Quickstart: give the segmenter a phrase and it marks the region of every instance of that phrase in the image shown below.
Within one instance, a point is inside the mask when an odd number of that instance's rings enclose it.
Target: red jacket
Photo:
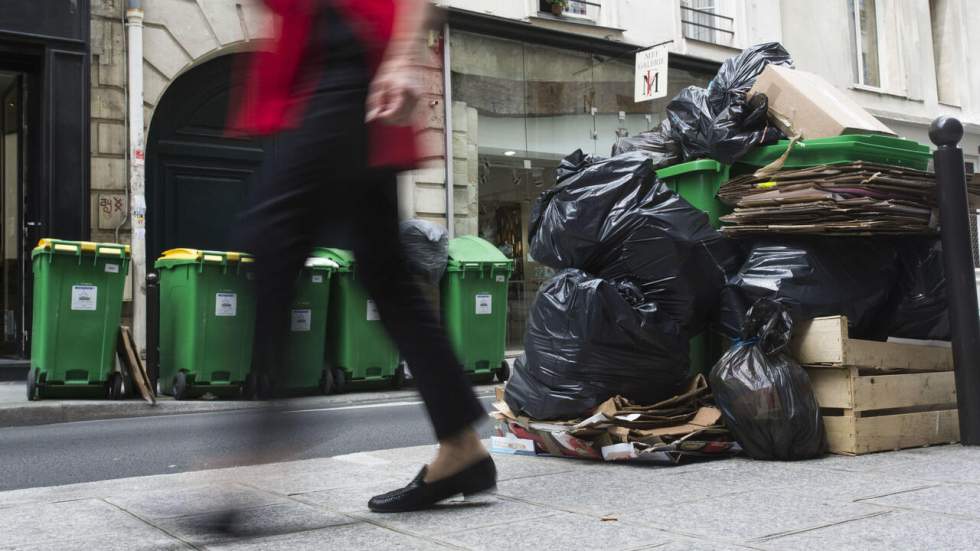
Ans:
[[[280,17],[280,25],[274,37],[272,51],[254,53],[249,60],[246,97],[236,117],[236,128],[252,133],[269,134],[297,125],[303,115],[302,101],[294,92],[302,59],[311,31],[311,26],[316,16],[318,0],[264,0],[270,9]],[[337,2],[337,7],[344,15],[357,23],[354,27],[360,34],[368,56],[372,77],[380,65],[386,48],[392,37],[398,0],[349,0]],[[403,169],[414,168],[418,159],[414,130],[410,127],[396,127],[370,123],[370,166]]]

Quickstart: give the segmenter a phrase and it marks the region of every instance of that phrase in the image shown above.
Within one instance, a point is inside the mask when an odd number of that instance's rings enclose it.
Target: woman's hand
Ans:
[[[406,57],[399,57],[382,62],[370,86],[366,106],[366,122],[380,122],[380,123],[393,126],[405,126],[411,124],[421,93],[418,84],[417,72]]]

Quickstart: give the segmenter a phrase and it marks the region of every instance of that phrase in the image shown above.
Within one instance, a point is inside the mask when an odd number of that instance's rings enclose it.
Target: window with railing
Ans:
[[[734,46],[735,28],[734,12],[725,0],[681,0],[681,17],[683,36],[688,39],[728,46]]]
[[[552,7],[555,5],[549,0],[539,0],[539,11],[558,16],[585,19],[596,23],[599,19],[599,13],[602,5],[598,2],[585,0],[567,0],[563,3],[558,3],[558,7]]]

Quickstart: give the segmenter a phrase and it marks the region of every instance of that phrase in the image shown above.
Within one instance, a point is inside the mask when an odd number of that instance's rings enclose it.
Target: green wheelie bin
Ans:
[[[693,206],[706,213],[712,226],[717,229],[721,226],[720,217],[730,212],[730,208],[715,197],[719,189],[729,178],[730,166],[708,159],[701,159],[671,166],[657,170],[657,177],[671,189],[676,192]],[[691,374],[703,373],[707,375],[710,370],[723,353],[723,336],[709,332],[705,332],[691,339],[689,349]]]
[[[307,261],[297,280],[295,293],[289,315],[287,334],[284,340],[282,379],[271,383],[274,389],[292,393],[307,392],[317,390],[327,395],[332,389],[333,374],[324,364],[328,308],[332,275],[339,265],[329,258],[311,257]]]
[[[384,329],[376,306],[357,280],[356,262],[352,252],[340,249],[320,248],[314,250],[313,257],[330,259],[339,266],[332,279],[327,321],[326,358],[328,367],[331,371],[333,392],[342,393],[353,384],[384,384],[399,388],[404,384],[406,375],[403,367],[399,363],[399,354]]]
[[[159,391],[180,400],[210,394],[220,397],[242,397],[250,395],[257,384],[251,372],[253,335],[255,323],[255,298],[253,260],[249,255],[233,252],[204,251],[192,249],[174,249],[165,252],[154,264],[160,276],[159,371]]]
[[[513,270],[513,261],[501,253],[492,243],[475,236],[463,236],[450,241],[447,269],[442,281],[442,303],[443,321],[451,342],[464,370],[473,378],[491,380],[495,376],[503,382],[509,375],[509,367],[505,360],[508,293],[508,282]]]
[[[119,330],[123,295],[130,259],[130,251],[127,245],[42,239],[32,253],[34,284],[31,365],[27,379],[28,400],[52,397],[80,398],[85,397],[105,397],[117,399],[122,398],[122,375],[113,369]]]

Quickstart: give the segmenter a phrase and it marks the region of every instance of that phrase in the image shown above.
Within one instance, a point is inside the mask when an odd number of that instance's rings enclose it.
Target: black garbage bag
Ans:
[[[525,359],[517,363],[505,389],[505,400],[511,409],[536,419],[574,419],[588,414],[604,401],[615,395],[621,395],[640,403],[654,403],[678,394],[687,382],[688,360],[688,341],[681,336],[677,325],[661,317],[656,305],[645,301],[639,289],[627,282],[614,282],[591,276],[579,270],[569,269],[561,272],[542,286],[530,311],[525,343]]]
[[[427,282],[434,285],[439,283],[446,269],[448,261],[448,233],[445,228],[437,224],[423,220],[412,219],[401,222],[399,227],[401,242],[406,256],[409,269],[413,274],[423,277]]]
[[[565,172],[558,186],[542,194],[532,211],[530,253],[535,260],[556,269],[578,268],[611,281],[631,281],[640,287],[647,302],[656,303],[659,311],[692,335],[702,329],[734,264],[739,256],[731,242],[710,226],[707,216],[656,179],[651,159],[641,152],[629,152],[612,158],[593,161],[577,152],[562,162]]]
[[[611,155],[614,156],[633,151],[643,152],[650,156],[655,169],[661,168],[681,162],[681,155],[680,144],[669,137],[670,128],[668,119],[664,119],[660,129],[641,133],[634,136],[619,138],[612,147]]]
[[[878,238],[799,238],[766,238],[750,241],[746,260],[721,294],[720,326],[727,337],[736,338],[745,324],[745,311],[759,299],[768,298],[782,302],[797,322],[821,316],[847,315],[850,334],[853,338],[884,340],[888,334],[880,322],[887,312],[898,281],[898,254],[891,240]]]
[[[785,136],[767,121],[768,99],[763,95],[756,95],[750,102],[745,96],[766,66],[770,64],[792,66],[792,60],[787,51],[777,42],[756,45],[726,61],[707,89],[694,86],[686,87],[669,103],[666,110],[670,131],[668,136],[680,145],[684,161],[708,157],[727,164],[733,163],[753,147],[772,143]]]
[[[787,353],[793,323],[789,314],[781,304],[770,300],[759,300],[748,312],[741,336],[711,370],[710,384],[716,403],[722,412],[725,423],[748,456],[756,459],[777,460],[794,460],[818,457],[827,452],[827,440],[822,418],[808,375]]]
[[[887,336],[915,339],[940,340],[951,341],[951,332],[948,314],[948,307],[941,241],[933,238],[903,239],[898,246],[901,271],[895,309],[891,314],[881,318],[888,323]]]

